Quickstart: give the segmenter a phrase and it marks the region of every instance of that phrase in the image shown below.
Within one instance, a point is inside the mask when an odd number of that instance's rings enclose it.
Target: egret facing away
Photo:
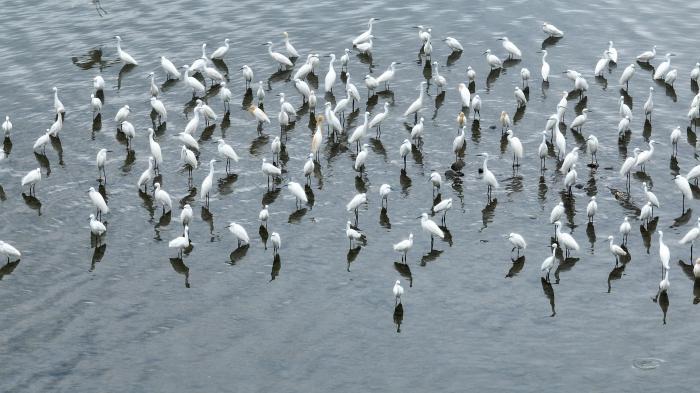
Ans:
[[[308,199],[305,192],[303,188],[298,182],[290,181],[287,186],[290,192],[295,198],[295,202],[300,208],[303,204],[308,203]]]
[[[183,226],[188,226],[193,220],[193,211],[190,205],[189,204],[185,204],[182,209],[182,210],[180,214],[180,220]]]
[[[216,49],[209,57],[213,60],[222,60],[229,50],[230,46],[229,45],[229,40],[230,39],[226,38],[223,45]]]
[[[105,82],[102,76],[100,75],[96,75],[93,79],[93,86],[96,92],[99,91],[104,90],[105,84]]]
[[[162,101],[158,99],[155,97],[151,97],[150,102],[152,109],[157,113],[158,117],[159,123],[163,123],[167,121],[167,111]]]
[[[241,244],[248,245],[250,241],[247,231],[239,224],[235,222],[231,222],[227,227],[237,240],[238,247],[241,247]]]
[[[430,175],[429,180],[432,184],[433,198],[435,194],[435,190],[439,191],[437,192],[439,193],[440,192],[440,188],[442,184],[442,179],[441,175],[437,172],[436,171],[432,171]]]
[[[558,38],[563,37],[564,33],[562,31],[552,24],[545,22],[543,22],[542,26],[542,30],[551,38]]]
[[[172,200],[169,194],[165,190],[161,189],[160,183],[155,183],[154,185],[155,189],[154,196],[156,203],[162,206],[163,214],[164,216],[166,212],[166,207],[169,214],[172,210]]]
[[[598,166],[597,155],[598,145],[598,140],[596,136],[594,135],[589,135],[587,139],[586,140],[586,144],[588,153],[591,155],[591,164],[589,164],[596,167]]]
[[[424,129],[424,118],[420,117],[418,122],[412,127],[410,136],[411,140],[415,141],[416,145],[416,146],[420,146]]]
[[[189,236],[189,227],[186,225],[184,228],[184,232],[183,236],[180,236],[172,240],[168,243],[169,248],[174,248],[178,249],[178,257],[182,259],[182,253],[185,248],[189,247],[190,243]]]
[[[226,172],[228,172],[230,168],[231,160],[235,162],[239,162],[239,157],[235,151],[230,145],[226,143],[224,139],[219,139],[217,148],[218,152],[221,157],[226,158]]]
[[[669,265],[670,259],[670,251],[668,246],[664,243],[663,238],[663,233],[660,229],[657,232],[659,236],[659,256],[661,264],[662,271],[662,277],[664,276],[664,272],[668,271],[670,267]]]
[[[272,232],[270,238],[273,245],[273,255],[277,255],[279,250],[281,246],[281,238],[278,232]]]
[[[130,113],[130,109],[129,105],[124,105],[124,106],[120,108],[114,118],[115,122],[119,124],[121,128],[121,123],[127,120],[128,117]]]
[[[431,242],[431,246],[430,250],[432,251],[434,246],[434,235],[444,240],[444,232],[439,227],[436,223],[429,218],[427,213],[423,213],[419,218],[421,218],[421,226],[424,231],[430,234]]]
[[[403,160],[403,169],[404,173],[406,171],[407,159],[408,154],[412,152],[412,146],[409,140],[405,138],[399,149],[399,152]]]
[[[695,67],[691,70],[690,74],[690,78],[691,80],[696,82],[697,84],[700,80],[700,62],[699,62],[695,64]]]
[[[676,175],[674,178],[674,182],[677,188],[681,191],[682,195],[682,211],[685,212],[684,204],[686,199],[691,200],[693,199],[693,194],[688,181],[686,178],[680,175]]]
[[[561,221],[555,222],[556,234],[557,241],[565,250],[565,256],[569,257],[570,250],[579,251],[579,246],[575,239],[570,234],[561,232],[561,225],[562,227]]]
[[[184,145],[182,144],[180,157],[182,162],[187,166],[188,172],[188,178],[191,182],[192,176],[192,171],[198,167],[198,163],[195,154]]]
[[[637,218],[647,224],[648,224],[651,219],[652,219],[653,213],[652,206],[651,202],[647,201],[645,205],[641,208],[639,217]]]
[[[120,61],[126,65],[138,65],[137,61],[129,54],[121,49],[121,37],[117,35],[115,38],[117,41],[117,51]]]
[[[565,210],[564,204],[561,200],[551,211],[549,219],[550,224],[554,224],[558,221],[564,216]]]
[[[609,41],[609,46],[607,50],[609,56],[611,61],[615,63],[619,62],[618,61],[618,53],[616,49],[614,46],[613,41]]]
[[[106,203],[102,195],[93,188],[95,187],[90,187],[88,191],[89,198],[97,210],[96,212],[96,216],[101,219],[103,213],[109,213],[109,208]]]
[[[444,227],[446,224],[446,215],[447,211],[451,209],[452,205],[452,198],[447,198],[432,207],[432,210],[433,214],[438,214],[436,213],[442,212],[443,214],[441,221]]]
[[[362,147],[361,151],[357,154],[357,156],[355,160],[354,167],[355,170],[360,172],[364,171],[365,163],[368,155],[368,151],[369,145],[365,143]]]
[[[94,119],[95,114],[96,113],[100,114],[102,109],[102,101],[93,94],[91,94],[91,105]],[[5,138],[9,137],[9,132],[11,129],[11,123],[9,123],[10,128],[8,129],[5,128],[5,123],[9,122],[9,116],[6,116],[6,121],[3,125],[3,129],[5,132]]]
[[[10,134],[11,131],[13,127],[9,116],[6,116],[4,121],[2,125],[2,129],[4,133],[5,138],[9,138]],[[101,100],[100,102],[100,110],[101,108]],[[92,98],[95,95],[91,95]]]
[[[99,174],[100,172],[100,179],[104,178],[105,182],[106,180],[106,176],[105,165],[107,158],[107,154],[108,150],[103,148],[99,150],[96,156],[96,164],[98,171]]]
[[[619,228],[619,231],[623,238],[623,244],[626,244],[628,236],[631,231],[631,225],[629,221],[628,217],[624,217],[624,219]]]
[[[395,305],[400,304],[401,304],[401,296],[403,295],[404,291],[403,287],[400,284],[400,280],[396,280],[392,291],[395,298]]]
[[[353,243],[361,240],[362,236],[361,232],[360,232],[356,230],[351,227],[351,222],[347,220],[346,227],[346,236],[349,240],[349,248],[352,249],[353,247]]]
[[[636,64],[631,64],[625,68],[619,80],[619,84],[622,85],[626,85],[624,86],[628,89],[629,87],[629,82],[633,76],[635,72],[636,68]]]
[[[507,132],[507,136],[508,144],[513,153],[513,165],[512,163],[513,169],[520,166],[519,160],[522,159],[524,153],[522,143],[518,137],[514,136],[513,131],[509,129]]]
[[[390,193],[392,190],[390,185],[388,184],[382,184],[379,189],[379,193],[380,195],[382,208],[387,208],[388,206],[388,197]]]
[[[512,232],[508,235],[508,239],[513,246],[512,251],[517,249],[517,254],[519,258],[520,249],[525,250],[527,246],[527,244],[525,240],[520,234]]]
[[[209,163],[209,172],[202,182],[200,190],[200,200],[205,200],[205,208],[209,206],[210,193],[213,185],[214,171],[214,163],[218,160],[211,159]]]
[[[299,57],[299,53],[291,43],[289,39],[289,36],[287,32],[283,32],[284,38],[285,48],[290,58],[297,58]]]
[[[597,213],[598,207],[595,196],[592,196],[587,206],[586,212],[587,214],[589,224],[590,222],[591,224],[596,213]]]
[[[467,69],[466,74],[467,72],[467,77],[470,83],[475,82],[476,74],[475,70],[470,66],[468,66]]]
[[[648,63],[655,58],[656,54],[656,45],[654,45],[651,51],[646,51],[640,54],[636,57],[636,61],[644,63]]]
[[[1,240],[0,241],[0,254],[5,256],[6,258],[7,256],[7,262],[8,264],[11,260],[12,259],[19,260],[21,256],[21,254],[19,250],[8,243]]]
[[[466,84],[462,83],[461,82],[458,86],[458,90],[460,95],[462,108],[468,108],[470,107],[471,103],[471,93]],[[468,113],[468,109],[467,110]]]
[[[554,243],[551,246],[552,252],[551,256],[548,257],[542,262],[541,267],[541,272],[545,272],[546,270],[546,279],[549,283],[550,277],[550,272],[553,266],[556,259],[556,253],[557,245],[558,244]]]
[[[670,141],[673,149],[672,150],[672,156],[676,156],[677,154],[678,142],[681,136],[681,130],[679,126],[676,126],[670,135]],[[700,168],[698,168],[699,172],[698,171],[698,176],[700,176]],[[688,176],[688,177],[690,181],[690,177]]]
[[[498,183],[494,174],[488,169],[487,164],[489,157],[489,153],[483,152],[485,153],[478,154],[478,156],[483,156],[484,158],[482,169],[482,180],[487,186],[487,192],[488,200],[491,201],[492,191],[494,188],[498,188]]]
[[[21,179],[21,186],[29,185],[29,195],[31,196],[35,195],[35,187],[37,183],[41,180],[41,171],[39,167],[35,169],[30,171]]]
[[[358,193],[347,203],[346,207],[346,211],[351,212],[349,211],[354,211],[355,217],[355,223],[357,226],[359,211],[359,206],[367,202],[366,193]]]
[[[700,217],[697,221],[697,226],[691,229],[685,234],[681,240],[679,240],[679,244],[684,245],[689,243],[691,244],[690,251],[690,259],[692,262],[693,256],[693,249],[694,243],[700,236]]]
[[[263,209],[259,212],[258,218],[260,221],[262,226],[264,222],[265,228],[267,228],[269,217],[269,207],[268,205],[264,205]]]
[[[619,259],[619,257],[624,257],[628,255],[627,251],[626,251],[621,247],[618,245],[614,244],[614,238],[611,234],[609,237],[608,235],[609,245],[609,249],[611,253],[615,258],[617,266]]]
[[[401,261],[405,263],[406,263],[407,257],[407,252],[412,248],[413,244],[413,233],[410,233],[408,239],[405,239],[393,245],[393,250],[395,251],[403,254],[402,257]]]
[[[95,236],[99,242],[100,237],[106,232],[106,228],[104,224],[96,219],[94,214],[90,214],[89,217],[89,224],[91,232],[91,234]]]

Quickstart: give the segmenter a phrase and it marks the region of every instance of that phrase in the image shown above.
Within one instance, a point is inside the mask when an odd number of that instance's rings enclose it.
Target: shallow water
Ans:
[[[0,267],[0,377],[3,391],[331,391],[461,391],[466,387],[504,391],[650,391],[660,385],[673,392],[696,381],[691,343],[697,312],[693,283],[678,262],[688,262],[689,250],[675,243],[695,222],[696,201],[681,217],[681,202],[670,176],[694,167],[693,132],[686,132],[688,105],[694,94],[687,77],[697,59],[695,23],[685,16],[698,12],[698,4],[669,7],[609,1],[597,5],[559,2],[477,2],[467,8],[460,2],[424,3],[287,3],[279,10],[257,2],[170,1],[130,2],[130,8],[103,0],[104,16],[88,1],[6,6],[0,48],[0,114],[10,113],[15,128],[8,157],[0,163],[0,237],[23,251],[21,263]],[[271,156],[268,143],[277,133],[277,93],[285,92],[297,108],[301,100],[286,75],[279,76],[261,44],[271,39],[279,50],[285,29],[300,53],[340,54],[372,15],[383,20],[375,25],[375,52],[370,66],[353,54],[349,71],[358,87],[365,73],[380,74],[392,60],[401,62],[390,94],[382,94],[368,105],[374,113],[390,102],[390,116],[383,126],[381,140],[372,139],[366,177],[356,178],[353,146],[323,142],[319,172],[312,182],[313,204],[297,211],[286,189],[267,194],[260,159]],[[164,54],[180,65],[196,59],[205,40],[211,53],[228,36],[233,44],[226,61],[234,94],[229,125],[198,132],[202,166],[193,174],[196,189],[208,172],[206,162],[216,155],[216,137],[226,137],[242,158],[228,178],[220,161],[209,212],[194,198],[195,219],[190,232],[195,247],[179,261],[166,243],[180,234],[179,206],[188,200],[187,173],[180,167],[177,134],[186,126],[190,91],[179,81],[160,94],[169,111],[168,124],[158,137],[165,157],[161,182],[177,203],[171,221],[136,191],[135,182],[147,165],[149,114],[147,73],[153,69],[163,83],[157,56]],[[581,71],[590,83],[587,105],[592,111],[582,134],[595,133],[601,142],[598,170],[583,166],[588,157],[581,153],[578,185],[567,199],[552,157],[542,178],[535,157],[543,124],[571,83],[560,72],[569,68]],[[408,135],[401,113],[418,95],[417,86],[424,76],[415,24],[433,26],[434,60],[446,63],[448,51],[438,39],[450,34],[466,45],[463,55],[440,68],[450,86],[440,106],[431,85],[423,149],[411,155],[403,177],[398,147]],[[672,254],[669,295],[659,303],[652,302],[659,282],[658,237],[640,231],[636,218],[628,245],[632,259],[616,271],[606,241],[626,215],[636,215],[644,202],[641,181],[650,182],[663,205],[654,211]],[[617,145],[619,75],[635,55],[658,44],[660,53],[673,50],[680,75],[674,91],[652,82],[649,71],[638,69],[628,91],[634,116],[629,143]],[[484,100],[480,124],[468,126],[463,176],[447,176],[460,101],[455,85],[464,80],[467,64],[477,71],[476,91]],[[515,175],[497,123],[501,109],[515,115],[513,93],[522,65],[533,73],[528,106],[513,128],[526,147],[523,165]],[[541,281],[539,271],[553,234],[548,212],[564,197],[567,201],[566,225],[582,248],[552,272],[552,285]],[[110,208],[104,246],[95,248],[89,238],[87,187],[99,185],[93,159],[101,147],[110,148],[106,189]],[[455,202],[446,219],[452,242],[437,241],[434,253],[415,216],[431,207],[432,197],[428,177],[433,168],[444,175],[442,196]],[[244,85],[238,69],[248,63],[269,90],[264,105],[273,122],[259,138],[254,122],[242,108]],[[628,151],[645,147],[649,137],[660,141],[646,175],[634,174],[630,200],[617,200],[611,190],[625,189],[617,172]],[[288,132],[284,178],[300,181],[311,134],[307,113]],[[53,122],[51,87],[56,85],[67,112],[60,140],[47,148],[47,160],[30,154],[32,143]],[[522,49],[524,59],[487,81],[488,68],[481,53],[489,47],[501,56],[500,35],[506,35]],[[367,190],[369,203],[359,211],[359,228],[368,236],[366,246],[349,252],[343,224],[353,217],[342,208],[356,192]],[[567,36],[548,47],[552,76],[547,90],[539,82],[542,18],[564,29]],[[114,114],[123,104],[130,104],[137,135],[132,158],[115,134]],[[260,239],[257,217],[263,199],[271,205],[270,231],[280,232],[283,244],[278,261]],[[90,116],[91,77],[101,72],[108,84],[101,128],[94,132]],[[613,40],[621,58],[606,84],[590,75],[608,40]],[[501,185],[490,204],[477,172],[483,151],[499,156],[488,163]],[[23,198],[19,178],[39,164],[45,179],[37,187],[37,201]],[[505,235],[512,230],[523,234],[529,242],[525,262],[513,263]],[[112,37],[117,34],[140,65],[121,74]],[[417,238],[408,258],[411,279],[390,246],[413,232]],[[245,226],[253,239],[250,247],[240,251],[225,226],[233,219]],[[403,316],[397,328],[390,288],[398,277],[404,282]],[[675,125],[684,127],[676,168],[670,161],[668,136]],[[646,130],[641,110],[650,85],[656,88],[654,118]],[[394,185],[386,217],[380,217],[378,189],[383,182]],[[589,196],[597,196],[599,211],[592,228],[587,225],[585,211]],[[583,146],[582,139],[567,129],[567,144]],[[208,103],[222,116],[222,101],[213,96]],[[577,100],[572,98],[564,120],[571,122]],[[351,128],[362,122],[359,110],[348,117]],[[319,80],[323,84],[328,59],[322,57]],[[91,66],[90,58],[101,49],[101,60]]]

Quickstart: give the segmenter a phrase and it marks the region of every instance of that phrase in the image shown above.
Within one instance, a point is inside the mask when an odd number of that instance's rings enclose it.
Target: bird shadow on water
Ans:
[[[652,298],[652,301],[659,304],[659,306],[661,309],[663,317],[663,323],[665,326],[666,322],[667,314],[669,306],[670,305],[667,291],[660,291],[656,296]]]
[[[394,268],[401,276],[409,281],[409,287],[412,287],[413,281],[412,272],[411,274],[410,266],[406,263],[401,262],[397,261],[394,261]]]
[[[396,326],[396,332],[399,333],[401,332],[401,325],[403,321],[404,310],[403,309],[402,303],[400,303],[394,307],[393,318],[394,323]]]
[[[555,280],[555,284],[560,284],[560,276],[559,276],[561,272],[566,272],[571,270],[579,260],[579,258],[570,257],[562,259],[560,253],[562,253],[561,246],[557,250],[557,257],[560,261],[554,273]]]
[[[387,213],[387,209],[386,207],[382,207],[381,211],[380,209],[379,223],[381,226],[387,229],[391,229],[391,225],[389,217]]]
[[[482,210],[482,223],[483,225],[480,231],[487,228],[488,224],[492,223],[495,215],[495,210],[497,206],[497,200],[498,199],[494,198],[490,200]]]
[[[523,268],[526,260],[525,255],[522,255],[514,259],[511,259],[511,266],[508,272],[505,277],[506,278],[512,278],[516,276]]]
[[[273,261],[271,269],[271,275],[270,282],[276,279],[279,274],[281,267],[281,258],[279,254],[280,253],[278,253],[274,255]]]
[[[118,74],[117,83],[117,90],[121,90],[122,79],[132,71],[135,67],[135,65],[131,64],[125,64],[120,70]]]
[[[355,247],[350,249],[349,248],[346,256],[347,266],[346,268],[347,272],[350,272],[350,266],[356,259],[360,252],[362,248],[359,244],[358,246]]]
[[[445,251],[441,250],[438,250],[434,249],[429,252],[421,257],[420,266],[426,266],[429,262],[433,262],[438,259],[440,255]]]
[[[549,301],[552,313],[550,317],[556,316],[555,303],[555,296],[552,284],[543,277],[540,277],[542,287],[544,295]]]
[[[4,276],[12,274],[12,273],[20,263],[20,260],[15,260],[17,261],[8,262],[1,267],[0,268],[0,280],[2,280]]]
[[[305,216],[308,211],[308,209],[304,207],[297,210],[291,213],[288,218],[288,223],[292,224],[293,223],[299,223],[304,216]]]
[[[627,264],[631,261],[631,256],[628,249],[626,245],[621,245],[621,248],[627,252],[627,255],[619,257],[619,259],[613,267],[613,269],[609,273],[607,280],[607,293],[611,293],[612,287],[612,281],[620,280],[624,274],[625,269]]]
[[[189,267],[184,263],[183,259],[178,257],[179,258],[168,258],[174,271],[179,274],[184,275],[185,279],[185,284],[184,282],[186,288],[190,288],[189,275]]]
[[[97,263],[101,262],[102,258],[103,258],[106,251],[106,244],[102,244],[94,248],[94,251],[91,259],[91,263],[89,271],[91,272],[94,271]]]

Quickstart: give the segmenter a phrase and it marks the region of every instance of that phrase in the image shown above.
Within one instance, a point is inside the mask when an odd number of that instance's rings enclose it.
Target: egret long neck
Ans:
[[[483,170],[484,172],[488,171],[487,164],[487,162],[489,158],[489,156],[485,156],[483,164]]]

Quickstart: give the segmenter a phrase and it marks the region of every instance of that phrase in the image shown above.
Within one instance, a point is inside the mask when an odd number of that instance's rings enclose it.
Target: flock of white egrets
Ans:
[[[368,144],[362,143],[371,129],[376,129],[377,138],[381,137],[381,126],[389,115],[389,103],[384,104],[383,111],[376,114],[364,113],[363,122],[352,130],[345,130],[344,112],[361,101],[361,94],[348,73],[351,50],[345,49],[339,61],[344,78],[338,78],[335,55],[331,54],[323,88],[325,94],[332,93],[338,79],[344,80],[344,94],[334,107],[330,101],[323,104],[323,114],[315,114],[318,99],[314,90],[305,79],[315,72],[320,61],[319,54],[311,53],[298,67],[295,62],[300,55],[284,32],[284,45],[287,55],[274,51],[272,42],[265,43],[270,57],[280,69],[287,71],[296,67],[292,80],[304,103],[314,115],[315,128],[310,141],[310,150],[302,171],[308,184],[316,166],[323,141],[325,124],[332,139],[347,132],[347,143],[356,145],[357,153],[353,169],[363,172],[369,151]],[[207,78],[211,89],[216,89],[227,114],[233,95],[226,83],[228,78],[216,66],[225,59],[230,47],[228,38],[223,45],[207,56],[206,44],[202,44],[202,55],[191,64],[179,68],[162,55],[159,62],[167,79],[174,78],[181,80],[197,99],[192,117],[178,137],[182,141],[181,160],[188,169],[190,180],[199,163],[199,144],[193,136],[202,124],[216,121],[219,115],[205,102]],[[576,166],[579,159],[579,146],[567,151],[565,135],[560,130],[571,93],[564,91],[554,113],[547,120],[537,152],[543,170],[549,153],[548,134],[556,152],[558,169],[564,177],[564,188],[570,193],[577,180]],[[465,127],[470,114],[480,119],[482,102],[478,94],[474,94],[475,71],[469,66],[466,72],[466,83],[457,84],[462,110],[457,116],[458,132],[452,144],[456,162],[466,148]],[[172,198],[155,180],[163,163],[163,156],[153,128],[148,128],[150,155],[147,168],[138,179],[137,187],[147,192],[149,183],[153,184],[153,198],[164,214],[172,209]],[[420,83],[420,94],[406,109],[403,116],[414,121],[410,134],[398,148],[405,172],[407,157],[413,149],[421,149],[425,120],[418,115],[426,103],[426,81]],[[571,234],[561,232],[561,219],[565,211],[561,201],[551,212],[550,221],[555,227],[555,243],[551,246],[552,254],[544,260],[540,268],[548,281],[558,248],[567,256],[580,247]],[[431,56],[433,52],[432,29],[417,25],[422,54],[432,67],[432,80],[439,93],[451,86]],[[55,121],[33,144],[34,153],[44,154],[47,143],[58,136],[63,127],[65,108],[54,86]],[[97,212],[90,215],[90,231],[98,240],[108,231],[101,218],[110,211],[103,195],[91,186],[87,193]],[[283,171],[277,163],[284,143],[279,136],[271,142],[272,164],[263,157],[261,171],[267,178],[268,188],[279,183]],[[504,110],[498,120],[513,156],[513,169],[517,170],[524,155],[524,145],[511,129],[512,121]],[[643,170],[654,154],[655,140],[650,140],[648,150],[634,149],[634,154],[626,159],[620,169],[620,175],[627,178],[628,192],[631,171],[638,167]],[[359,192],[346,206],[347,212],[354,212],[356,223],[346,222],[346,235],[352,249],[364,236],[357,227],[358,208],[367,203],[367,195]],[[186,203],[179,215],[184,228],[183,235],[169,241],[169,247],[177,250],[179,257],[190,246],[189,225],[193,218],[192,207]],[[378,76],[366,75],[364,81],[368,96],[382,87],[389,89],[395,77],[397,62],[393,62]],[[114,116],[118,129],[125,137],[128,151],[137,135],[134,125],[129,122],[130,106],[124,105]],[[258,123],[258,131],[271,122],[262,104],[266,93],[261,80],[255,95],[259,103],[245,108]],[[373,24],[379,19],[371,18],[368,23],[368,29],[352,41],[353,48],[363,55],[371,56],[374,49]],[[653,78],[672,86],[678,77],[678,71],[670,66],[673,53],[666,53],[664,61],[653,68]],[[159,123],[167,122],[167,108],[159,98],[160,90],[150,72],[150,106]],[[593,76],[604,77],[610,63],[618,63],[618,53],[611,41],[594,67]],[[297,119],[297,111],[281,92],[278,122],[282,132]],[[632,227],[626,216],[620,227],[622,246],[615,244],[613,236],[609,237],[609,250],[616,260],[627,255],[625,244]],[[531,72],[523,67],[520,72],[523,85],[513,88],[516,108],[527,106]],[[90,96],[93,116],[102,112],[105,82],[101,75],[93,78],[94,93]],[[686,200],[694,198],[688,181],[700,178],[700,166],[696,166],[686,176],[676,175],[674,182]],[[658,289],[665,292],[669,287],[668,275],[670,251],[663,241],[663,233],[658,230],[663,278]],[[210,159],[208,174],[201,183],[200,198],[208,209],[215,173],[215,159]],[[496,176],[487,166],[489,153],[480,153],[484,160],[480,170],[490,200],[493,192],[499,185]],[[621,139],[629,129],[633,113],[622,95],[619,102],[620,121],[617,128]],[[443,229],[424,212],[420,217],[422,230],[431,237],[431,251],[434,237],[444,238]],[[219,139],[217,152],[226,162],[226,173],[240,157],[224,139]],[[565,73],[572,83],[574,92],[584,98],[589,84],[580,72],[568,69]],[[647,202],[640,212],[639,220],[648,221],[659,201],[644,183],[643,187]],[[29,196],[36,196],[36,187],[42,178],[41,167],[30,171],[21,180],[22,187],[28,187]],[[288,181],[285,185],[301,207],[308,202],[306,189],[298,182]],[[239,223],[231,222],[227,227],[240,246],[251,242],[247,232]],[[586,149],[591,158],[590,166],[597,166],[598,138],[590,133],[586,138]],[[392,247],[405,263],[414,239],[412,234]],[[121,38],[115,35],[117,55],[124,66],[135,66],[139,63],[121,47]],[[509,59],[522,59],[522,51],[508,37],[500,37]],[[627,89],[639,66],[633,63],[623,70],[618,83]],[[580,134],[590,113],[585,107],[568,126]],[[20,250],[0,240],[0,251],[8,260],[21,258]],[[102,179],[106,180],[107,148],[97,152],[96,165]],[[483,54],[492,71],[503,67],[504,61],[487,48]],[[442,213],[442,225],[453,199],[440,200],[430,209],[433,214]],[[700,94],[694,96],[687,116],[691,123],[700,117]],[[507,237],[519,254],[527,248],[526,240],[516,232]],[[247,90],[253,88],[254,72],[250,66],[244,64],[240,69]],[[550,66],[547,62],[548,51],[542,49],[541,83],[549,83]],[[636,57],[637,64],[648,65],[656,58],[656,46]],[[565,34],[552,24],[544,23],[541,28],[552,40],[560,39]],[[700,221],[679,243],[692,245],[700,235]],[[654,109],[653,90],[650,86],[649,96],[643,107],[645,118],[650,121]],[[383,183],[379,189],[382,209],[386,209],[392,187]],[[444,42],[452,52],[463,52],[463,45],[454,37],[445,37]],[[592,196],[586,210],[588,220],[592,221],[597,211],[596,198]],[[439,190],[443,180],[438,172],[432,171],[429,180],[434,190]],[[680,126],[669,134],[675,155],[681,133]],[[282,244],[279,233],[273,232],[270,237],[276,254]],[[6,138],[10,138],[13,126],[7,115],[2,126]],[[397,279],[392,290],[398,304],[404,291]],[[259,214],[260,223],[266,226],[270,215],[266,204]],[[697,83],[700,78],[700,64],[696,64],[689,77]],[[700,278],[700,258],[693,268],[696,277]]]

